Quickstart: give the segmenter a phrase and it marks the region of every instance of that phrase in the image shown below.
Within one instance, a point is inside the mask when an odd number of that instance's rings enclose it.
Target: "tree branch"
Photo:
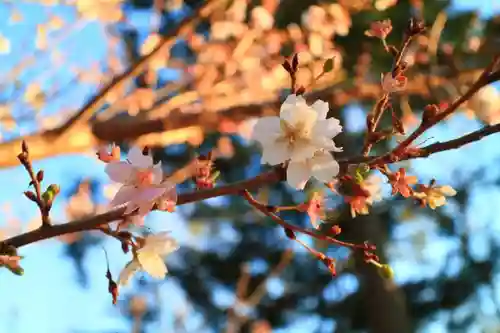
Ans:
[[[124,215],[125,208],[118,208],[105,213],[75,221],[62,224],[53,225],[49,228],[42,228],[18,235],[4,241],[6,243],[13,246],[18,247],[24,246],[39,241],[67,234],[88,230],[96,229],[98,226],[122,219]],[[264,185],[276,183],[284,178],[284,173],[282,167],[275,167],[270,171],[250,179],[225,186],[217,187],[212,189],[179,195],[177,205],[181,205],[211,198],[227,195],[235,195],[246,189],[256,189]]]
[[[261,117],[268,109],[278,109],[282,101],[274,97],[257,101],[250,105],[238,105],[236,99],[231,107],[221,107],[213,106],[216,111],[210,112],[211,118],[203,114],[182,113],[179,109],[171,112],[164,118],[153,119],[124,115],[119,115],[105,121],[93,123],[92,125],[84,124],[72,128],[71,133],[63,140],[58,140],[60,131],[54,130],[28,136],[23,138],[32,148],[32,159],[37,160],[58,155],[88,151],[94,147],[100,142],[121,142],[129,140],[134,140],[148,134],[157,133],[166,133],[195,127],[204,133],[216,131],[222,119],[228,119],[235,122],[240,122],[252,117]],[[379,83],[363,84],[360,89],[356,88],[349,88],[350,82],[345,81],[335,85],[329,85],[305,95],[310,100],[321,99],[328,102],[333,106],[342,106],[355,100],[366,101],[377,99],[381,92],[381,87]],[[418,74],[408,84],[405,94],[415,96],[430,97],[429,82],[434,86],[439,86],[450,80],[446,77]],[[16,154],[23,139],[21,138],[0,144],[0,168],[12,167],[17,165]],[[480,74],[483,70],[478,69],[462,72],[458,78],[459,81],[466,81]],[[185,137],[181,135],[169,138],[172,142],[161,142],[165,144],[183,143],[173,140],[181,140]],[[221,104],[228,105],[228,101],[222,101]],[[154,109],[159,109],[163,105],[157,105]]]
[[[226,2],[228,0],[207,0],[203,5],[199,7],[193,15],[181,22],[177,28],[168,35],[164,37],[150,53],[140,58],[136,63],[123,73],[115,77],[95,96],[86,103],[80,110],[61,126],[55,129],[10,141],[0,145],[0,149],[2,152],[0,159],[0,167],[10,167],[16,165],[14,155],[10,153],[18,148],[22,140],[26,140],[33,149],[32,157],[34,160],[66,153],[74,153],[87,150],[98,144],[99,138],[93,135],[93,131],[88,122],[93,115],[104,105],[108,96],[120,89],[131,79],[142,72],[147,65],[159,54],[173,45],[178,39],[183,37],[193,30],[193,26],[199,22],[202,18],[206,17],[215,9]]]
[[[99,226],[105,224],[124,218],[124,208],[120,208],[96,216],[62,224],[53,225],[49,228],[39,229],[13,237],[4,241],[5,242],[16,247],[24,246],[39,241],[71,233],[94,229]],[[193,192],[179,195],[177,205],[181,205],[221,196],[238,194],[245,190],[251,190],[260,188],[260,187],[276,183],[285,179],[285,174],[284,169],[278,166],[267,172],[247,180],[207,190]],[[500,132],[500,124],[492,126],[488,126],[459,138],[444,142],[435,143],[422,148],[417,148],[401,157],[397,161],[426,157],[432,154],[449,150],[456,149],[472,142],[478,141],[487,136],[495,133]],[[396,162],[395,158],[390,158],[390,153],[379,157],[367,157],[361,156],[346,160],[339,161],[341,168],[341,173],[345,172],[347,165],[364,162],[375,161],[370,163],[371,166]]]

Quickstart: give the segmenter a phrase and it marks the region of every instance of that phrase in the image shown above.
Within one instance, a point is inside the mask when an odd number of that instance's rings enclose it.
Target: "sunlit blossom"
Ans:
[[[159,279],[164,279],[168,271],[163,257],[164,257],[177,250],[179,246],[177,242],[170,234],[170,232],[160,232],[160,233],[149,235],[144,239],[144,244],[137,252],[133,260],[128,263],[119,275],[118,284],[121,285],[127,285],[131,277],[140,270],[144,271],[154,278]]]
[[[328,109],[328,103],[321,101],[317,101],[310,106],[306,102],[302,96],[290,95],[282,104],[279,117],[264,117],[259,119],[253,128],[252,138],[262,144],[263,148],[262,162],[274,165],[282,163],[289,160],[300,162],[313,157],[317,151],[323,149],[327,151],[343,151],[337,147],[331,139],[342,131],[339,120],[332,118],[326,119]]]
[[[176,198],[175,183],[168,181],[163,181],[163,173],[161,163],[154,164],[152,157],[148,154],[144,155],[140,148],[134,147],[129,151],[127,160],[107,163],[105,171],[112,181],[123,184],[109,204],[113,207],[124,205],[127,207],[125,213],[130,213],[139,208],[139,215],[142,216],[148,213],[152,207],[160,198],[164,201],[175,202]]]

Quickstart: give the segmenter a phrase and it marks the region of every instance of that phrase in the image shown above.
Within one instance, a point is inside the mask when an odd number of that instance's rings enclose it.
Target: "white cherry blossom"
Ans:
[[[133,275],[141,270],[144,271],[154,278],[159,279],[164,279],[168,271],[163,258],[173,252],[178,250],[179,246],[176,240],[170,236],[170,232],[167,231],[149,235],[145,238],[143,247],[138,250],[134,259],[129,262],[120,273],[118,280],[118,285],[127,285]]]
[[[252,138],[261,143],[263,147],[262,162],[272,165],[276,165],[289,160],[294,161],[303,161],[313,157],[318,150],[337,151],[343,151],[337,147],[331,139],[342,131],[339,120],[332,118],[326,119],[329,108],[327,103],[320,100],[309,106],[303,97],[294,95],[289,95],[280,108],[280,117],[264,117],[259,119],[253,128]]]
[[[106,165],[105,171],[112,181],[123,184],[115,195],[110,204],[113,207],[124,205],[127,207],[125,213],[130,213],[139,208],[139,215],[143,216],[149,212],[154,204],[160,200],[163,201],[176,202],[177,197],[176,192],[175,183],[167,181],[163,181],[163,173],[161,163],[154,164],[152,158],[149,154],[144,155],[141,149],[134,147],[129,151],[126,161],[111,162]]]
[[[304,161],[295,162],[293,161],[288,165],[287,172],[287,181],[289,185],[299,190],[303,190],[309,178],[313,177],[324,183],[330,182],[339,172],[339,166],[338,162],[334,160],[333,156],[328,152],[319,150],[313,157]]]

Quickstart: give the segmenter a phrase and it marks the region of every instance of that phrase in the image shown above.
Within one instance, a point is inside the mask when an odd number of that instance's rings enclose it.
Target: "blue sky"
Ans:
[[[63,255],[61,243],[54,241],[46,241],[23,248],[25,276],[21,277],[14,276],[7,271],[0,271],[0,294],[3,300],[0,305],[0,332],[20,333],[127,332],[130,328],[117,309],[111,306],[104,276],[106,262],[100,247],[92,248],[85,263],[91,273],[88,289],[83,289],[76,283],[74,265]],[[490,153],[500,144],[500,137],[490,137],[480,143],[474,144],[459,151],[443,153],[427,160],[415,162],[412,167],[418,168],[424,178],[434,176],[444,183],[455,183],[450,170],[443,169],[441,165],[450,165],[450,160],[457,161],[459,168],[467,173],[490,165],[500,157]],[[45,21],[46,10],[41,6],[29,4],[19,6],[25,22],[14,25],[9,24],[9,13],[4,5],[0,4],[0,33],[12,39],[12,55],[0,56],[0,87],[8,78],[6,74],[19,60],[18,55],[34,52],[32,37],[35,24]],[[102,165],[91,156],[66,156],[35,163],[35,168],[44,168],[47,184],[54,182],[63,185],[88,177],[106,180]],[[106,51],[101,27],[95,23],[89,23],[84,25],[73,27],[76,38],[69,38],[58,44],[61,50],[70,50],[67,62],[90,69],[92,62],[104,58]],[[0,183],[4,186],[0,193],[0,204],[10,204],[13,216],[22,221],[32,221],[37,218],[38,211],[21,194],[26,188],[28,178],[22,169],[0,170]],[[435,246],[426,250],[422,255],[429,263],[431,253],[434,261],[418,272],[414,270],[414,262],[394,257],[393,263],[398,281],[418,278],[422,273],[432,275],[448,251],[452,251],[454,246],[438,235],[428,232]],[[180,308],[189,309],[182,292],[173,281],[167,279],[159,288],[160,295],[164,295],[162,305],[162,319],[153,331],[163,333],[172,332],[172,314]],[[473,195],[469,216],[465,217],[471,226],[482,232],[492,232],[481,225],[482,221],[500,222],[489,210],[483,209],[486,198],[500,197],[498,189],[487,191],[478,187]],[[178,214],[153,213],[148,223],[156,230],[171,229],[181,244],[194,245],[195,238]],[[37,54],[37,66],[16,79],[23,82],[36,77],[47,86],[55,80],[61,84],[69,82],[71,78],[67,71],[53,71],[49,57],[43,58]],[[43,111],[49,114],[63,107],[77,108],[93,90],[91,86],[78,85],[69,90],[65,97],[51,103],[51,107]],[[456,116],[446,125],[428,134],[437,140],[451,138],[480,126],[475,123]],[[107,240],[105,246],[111,260],[110,265],[115,277],[128,259],[113,240]],[[492,0],[474,1],[456,0],[456,9],[470,9],[479,7],[484,15],[490,15],[493,10],[499,11],[498,1]],[[430,221],[408,222],[419,227],[401,227],[396,236],[402,239],[409,234],[418,234],[418,228],[432,228]],[[295,324],[287,332],[308,332],[319,321],[313,317]],[[55,12],[69,22],[74,21],[74,13],[68,8],[55,8]],[[65,221],[62,202],[58,202],[53,211],[54,220]],[[340,282],[347,291],[355,289],[355,281],[346,275]],[[35,129],[32,125],[9,134],[4,132],[4,139]],[[188,326],[189,331],[198,332],[199,319],[194,315]],[[226,305],[233,297],[222,291],[217,295],[220,302]],[[480,248],[485,242],[478,241],[474,247],[479,256],[488,249]],[[134,15],[134,23],[141,25],[145,23],[143,15]],[[406,245],[395,242],[394,254]],[[437,320],[432,332],[443,332]],[[473,160],[465,158],[471,153],[481,157]],[[56,30],[50,36],[54,39],[62,38]],[[0,224],[6,223],[6,214],[0,216]],[[500,223],[494,223],[492,229],[500,229]],[[497,173],[494,169],[489,176],[494,177]],[[16,112],[23,112],[21,103]],[[274,287],[279,288],[279,283],[273,282]],[[46,66],[39,65],[45,61]]]

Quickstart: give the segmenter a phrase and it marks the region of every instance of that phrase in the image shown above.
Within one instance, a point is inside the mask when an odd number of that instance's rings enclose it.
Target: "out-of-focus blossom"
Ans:
[[[394,77],[393,76],[391,72],[389,72],[384,75],[382,75],[382,86],[383,90],[387,93],[392,93],[402,91],[406,88],[408,80],[405,76],[401,75]]]
[[[168,271],[163,258],[179,248],[177,241],[172,237],[171,237],[169,232],[162,232],[157,234],[153,234],[146,237],[144,241],[144,245],[138,250],[133,260],[128,263],[119,275],[118,284],[121,285],[127,285],[131,277],[140,270],[144,271],[154,278],[159,279],[164,279]]]
[[[489,125],[495,125],[500,123],[500,92],[492,85],[487,85],[479,90],[467,103],[468,107],[473,111],[478,118]]]
[[[334,33],[340,36],[347,36],[352,25],[351,17],[348,11],[339,4],[335,3],[328,6],[327,11],[333,21],[332,23],[334,29]]]
[[[369,36],[370,37],[374,37],[385,40],[392,30],[392,24],[390,19],[387,19],[387,20],[372,22],[370,26],[370,29],[365,31],[365,35]]]
[[[265,31],[272,29],[274,24],[274,18],[268,10],[261,6],[257,6],[252,10],[251,15],[252,22],[254,27],[262,30]]]
[[[440,186],[433,186],[419,185],[416,192],[413,193],[414,197],[420,200],[424,206],[427,204],[433,210],[438,207],[442,206],[446,204],[446,196],[452,196],[456,195],[456,191],[452,187],[448,185]]]
[[[375,8],[379,11],[383,11],[397,4],[398,0],[376,0],[375,3]]]
[[[314,192],[312,196],[309,200],[302,204],[298,206],[298,210],[302,212],[306,212],[308,214],[310,221],[314,228],[318,229],[320,225],[318,221],[325,218],[324,197],[320,192]]]
[[[325,9],[321,7],[316,5],[311,5],[302,15],[302,23],[309,31],[314,32],[320,32],[324,27],[326,21],[327,13]]]

